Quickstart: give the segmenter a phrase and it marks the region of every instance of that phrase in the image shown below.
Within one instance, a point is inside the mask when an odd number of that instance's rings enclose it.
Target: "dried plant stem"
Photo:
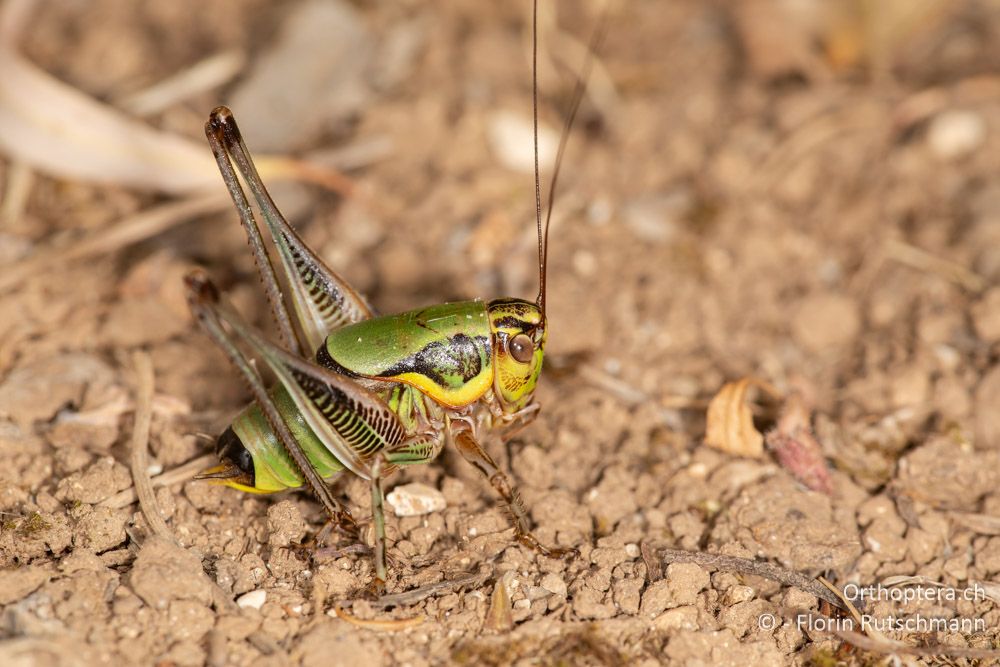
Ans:
[[[130,465],[135,493],[138,499],[141,511],[152,533],[177,546],[183,548],[164,521],[148,475],[148,447],[154,389],[154,376],[152,364],[149,354],[142,350],[134,352],[133,361],[137,377],[137,388],[135,422],[131,444]],[[238,609],[229,595],[210,577],[208,583],[214,606],[220,612],[235,613]]]
[[[238,74],[246,62],[246,55],[240,50],[227,50],[212,55],[187,68],[180,71],[146,89],[124,96],[116,102],[118,106],[137,116],[148,116],[159,112],[181,101],[204,91],[210,90],[226,83]]]
[[[421,624],[425,619],[423,615],[416,616],[402,619],[360,619],[348,613],[338,603],[334,608],[335,615],[342,620],[363,628],[385,631],[394,631],[408,629]]]
[[[488,567],[482,567],[479,571],[450,580],[446,580],[401,593],[386,595],[370,603],[373,607],[382,608],[411,605],[437,594],[468,587],[477,587],[486,582],[492,575],[492,569]]]
[[[842,605],[860,626],[862,621],[862,617],[859,611],[852,601],[848,598],[824,577],[821,576],[817,578],[817,582],[826,588],[841,601]]]
[[[646,583],[652,583],[663,578],[663,562],[657,557],[656,552],[648,543],[644,542],[640,544],[640,551],[642,559],[646,567]]]
[[[916,246],[896,240],[890,240],[886,248],[887,257],[916,270],[935,274],[972,292],[979,293],[987,287],[987,282],[980,276],[970,269],[958,262],[936,256]]]
[[[18,160],[12,160],[8,166],[7,181],[0,208],[0,224],[7,226],[16,221],[22,216],[25,209],[34,184],[34,173],[29,164]]]
[[[27,259],[8,267],[0,276],[0,291],[9,289],[52,266],[63,266],[66,262],[99,256],[154,236],[185,220],[198,216],[224,210],[230,205],[228,196],[222,189],[218,192],[193,196],[183,200],[168,203],[148,209],[122,220],[108,228],[99,230],[68,246],[46,249]]]
[[[784,568],[770,563],[706,552],[669,549],[660,549],[657,553],[663,563],[686,562],[696,563],[700,566],[758,576],[803,590],[818,598],[846,611],[844,603],[841,599],[816,580],[797,571]]]
[[[152,488],[156,488],[186,481],[190,479],[214,463],[218,463],[218,459],[215,455],[209,454],[191,460],[179,466],[150,479]],[[100,506],[115,508],[123,508],[137,501],[136,489],[132,487],[124,490],[101,502]]]
[[[612,395],[628,406],[637,405],[653,401],[658,401],[661,407],[669,409],[703,409],[707,407],[708,401],[699,398],[675,395],[668,395],[656,398],[636,388],[623,379],[613,376],[602,370],[586,365],[581,367],[576,371],[585,382]]]
[[[148,446],[152,407],[152,401],[154,382],[152,363],[148,353],[138,350],[132,357],[138,378],[138,390],[136,400],[135,422],[131,444],[130,464],[134,487],[142,513],[153,534],[168,540],[179,546],[178,542],[162,517],[148,474]]]

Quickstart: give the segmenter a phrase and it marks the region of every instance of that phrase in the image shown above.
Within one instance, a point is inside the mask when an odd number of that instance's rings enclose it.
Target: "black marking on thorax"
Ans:
[[[443,388],[450,387],[443,376],[447,375],[456,375],[462,378],[462,382],[468,382],[482,372],[484,355],[488,366],[491,358],[488,352],[482,356],[480,351],[488,345],[488,339],[484,336],[471,337],[463,333],[459,333],[450,337],[447,343],[435,341],[428,344],[418,352],[407,357],[380,373],[378,377],[386,378],[395,377],[407,373],[417,373],[425,376]]]

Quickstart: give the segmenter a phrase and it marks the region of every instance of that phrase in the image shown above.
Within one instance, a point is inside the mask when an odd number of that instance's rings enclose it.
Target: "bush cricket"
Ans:
[[[554,558],[576,553],[575,549],[544,546],[531,534],[528,514],[510,480],[480,444],[480,434],[492,428],[511,429],[525,425],[539,414],[534,394],[542,365],[547,333],[545,308],[548,229],[559,164],[582,97],[597,34],[578,81],[561,140],[549,192],[547,217],[543,226],[538,156],[537,49],[537,2],[533,14],[533,102],[536,223],[538,235],[539,291],[534,301],[517,298],[480,299],[429,306],[394,315],[378,316],[345,280],[324,264],[281,215],[260,178],[231,111],[224,107],[215,108],[206,124],[206,134],[245,231],[286,349],[267,341],[231,308],[205,273],[196,269],[186,277],[188,300],[196,320],[244,376],[254,399],[217,439],[216,450],[222,464],[201,475],[242,491],[268,493],[307,486],[321,502],[335,530],[359,542],[359,526],[326,483],[345,470],[370,481],[374,533],[374,592],[381,594],[387,577],[382,479],[397,467],[431,462],[449,442],[483,474],[508,506],[518,541],[544,555]],[[237,173],[248,186],[274,248],[270,253]],[[278,380],[268,389],[242,348],[264,363]],[[286,289],[282,288],[271,254],[275,254]]]

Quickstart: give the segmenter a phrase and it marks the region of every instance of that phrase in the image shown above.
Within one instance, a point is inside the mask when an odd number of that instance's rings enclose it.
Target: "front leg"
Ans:
[[[576,556],[579,552],[573,548],[547,547],[541,544],[530,531],[528,515],[516,489],[512,485],[507,475],[499,469],[493,460],[468,431],[462,431],[455,436],[456,446],[464,458],[482,472],[506,503],[514,524],[515,535],[520,543],[547,557],[557,558],[569,555]]]
[[[504,420],[506,423],[505,429],[501,432],[501,442],[505,444],[509,442],[524,429],[536,420],[540,413],[540,405],[537,403],[533,403],[525,408],[510,415],[505,415]]]

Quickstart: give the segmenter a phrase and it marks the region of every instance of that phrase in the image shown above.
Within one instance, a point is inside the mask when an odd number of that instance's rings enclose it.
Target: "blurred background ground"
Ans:
[[[441,490],[448,507],[423,517],[389,517],[394,591],[482,571],[479,582],[403,609],[381,610],[362,600],[369,559],[352,555],[313,561],[288,546],[321,525],[319,508],[305,493],[258,498],[191,480],[158,489],[157,498],[181,550],[152,537],[136,505],[115,496],[131,487],[127,456],[135,402],[134,349],[149,350],[156,370],[151,445],[154,475],[212,451],[195,433],[218,433],[247,400],[247,390],[187,314],[181,278],[191,266],[205,266],[250,319],[267,328],[270,320],[240,226],[223,198],[201,127],[211,107],[231,104],[254,154],[300,155],[338,165],[350,178],[350,195],[287,180],[274,188],[279,204],[317,251],[385,313],[452,299],[535,294],[528,3],[354,3],[329,0],[141,3],[97,0],[47,3],[2,27],[5,84],[0,81],[0,460],[2,664],[474,664],[540,663],[865,664],[876,656],[845,650],[838,638],[785,623],[761,628],[757,619],[787,607],[819,608],[814,597],[758,578],[674,564],[659,579],[638,545],[706,550],[766,560],[838,582],[869,585],[905,574],[957,588],[980,584],[989,594],[978,600],[869,611],[985,620],[985,632],[889,633],[909,645],[999,646],[1000,531],[1000,5],[991,1],[720,2],[633,0],[617,3],[562,171],[552,230],[549,339],[539,419],[508,446],[489,445],[520,487],[543,541],[578,547],[580,559],[553,562],[518,546],[488,486],[454,452],[388,480],[387,489],[415,480]],[[747,375],[808,397],[818,443],[831,470],[829,494],[808,489],[770,455],[739,457],[705,447],[705,407],[723,383]],[[549,165],[588,36],[602,15],[601,3],[559,3],[541,7],[540,100],[544,163]],[[145,145],[128,129],[75,113],[96,100],[163,132]],[[360,619],[425,618],[417,627],[387,632],[336,618],[336,603]],[[335,487],[361,517],[368,513],[367,485],[348,478]],[[509,617],[487,612],[499,585],[509,592]],[[162,225],[135,216],[147,210],[166,211]],[[158,85],[186,71],[175,93]],[[47,83],[54,76],[89,103]],[[757,423],[769,429],[775,416],[762,409]],[[46,113],[75,129],[67,138]]]

